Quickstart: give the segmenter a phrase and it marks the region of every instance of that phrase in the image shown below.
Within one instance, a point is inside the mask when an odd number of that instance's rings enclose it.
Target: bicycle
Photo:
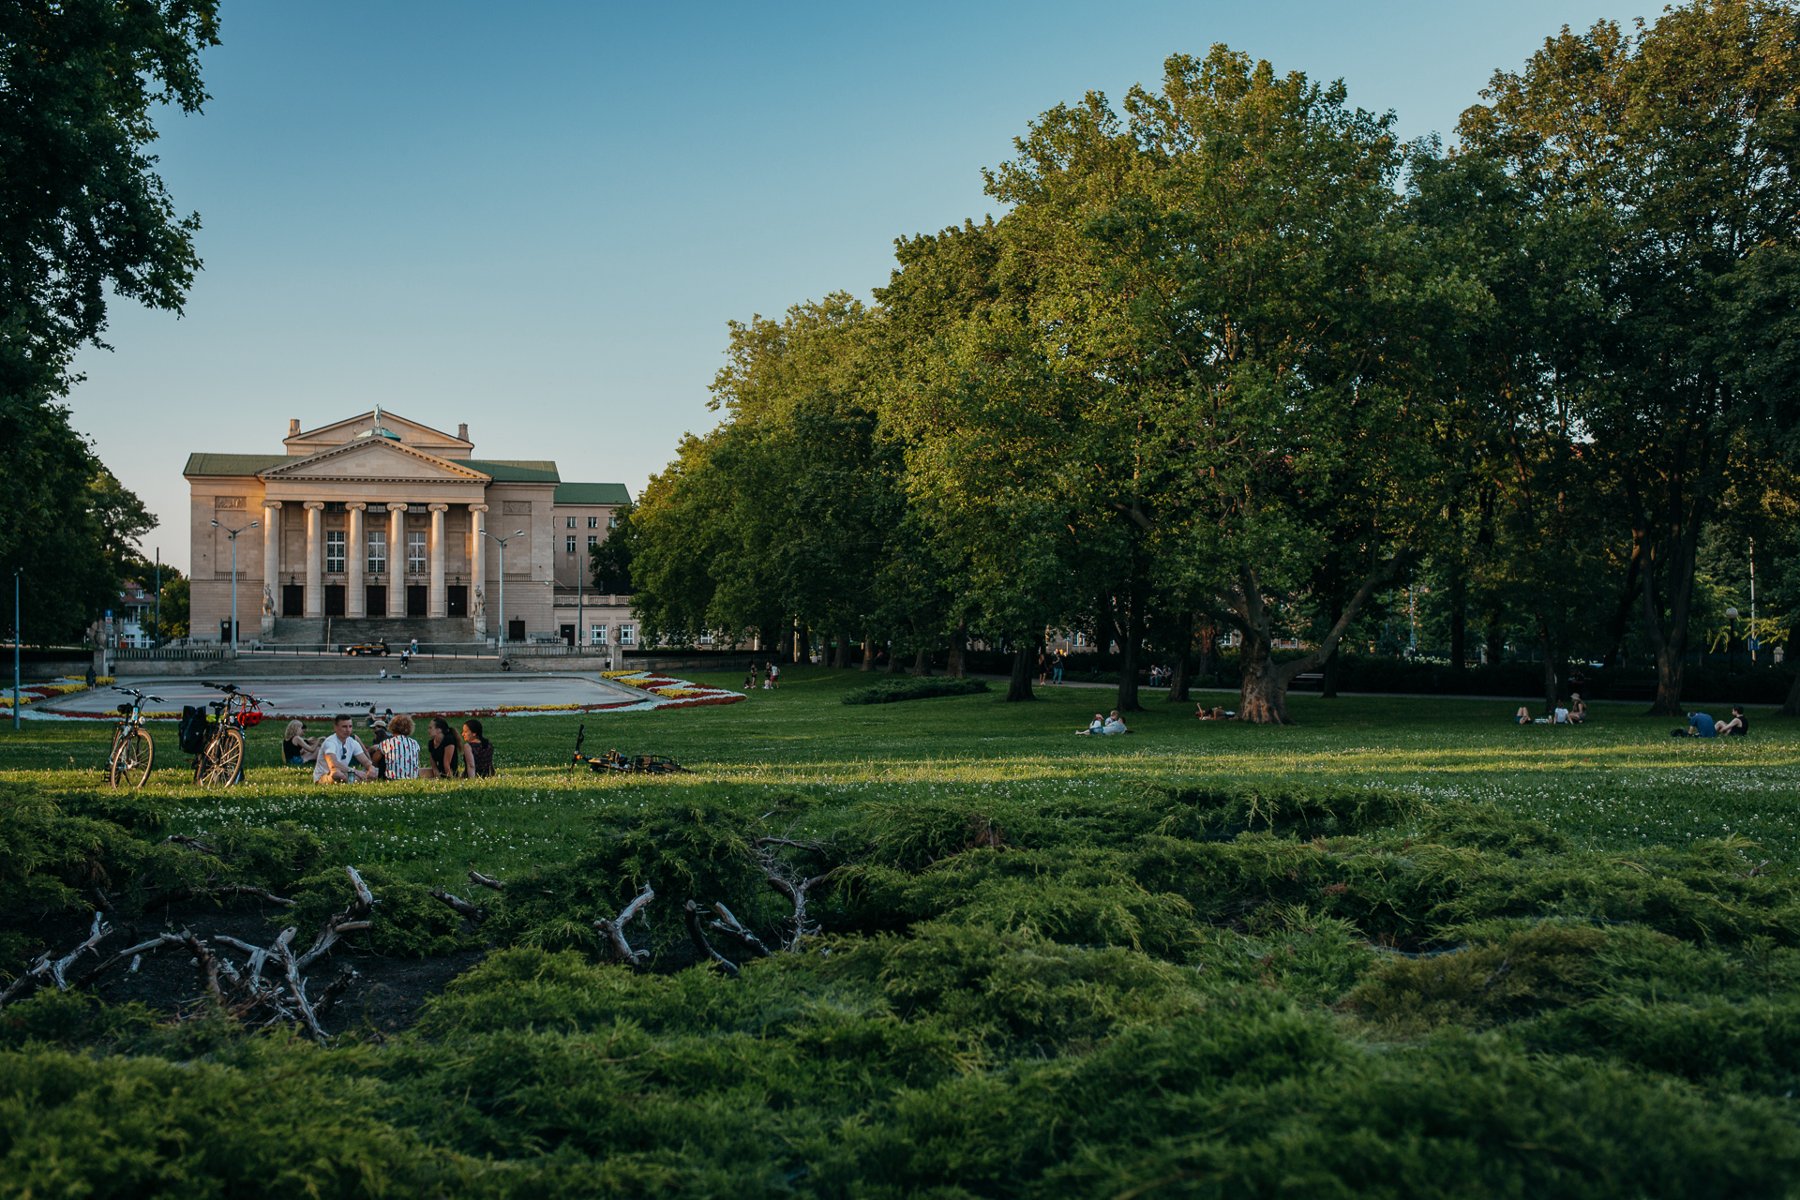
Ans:
[[[143,786],[152,768],[154,759],[154,741],[144,724],[142,708],[145,701],[162,702],[162,698],[133,688],[114,687],[115,691],[130,695],[134,698],[117,706],[121,719],[116,727],[109,756],[108,780],[111,787],[117,788],[124,783],[135,789]]]
[[[244,730],[261,723],[263,716],[260,707],[264,701],[238,689],[234,684],[218,684],[207,682],[204,686],[225,692],[224,699],[207,703],[215,716],[195,758],[195,782],[204,786],[231,786],[243,781]]]

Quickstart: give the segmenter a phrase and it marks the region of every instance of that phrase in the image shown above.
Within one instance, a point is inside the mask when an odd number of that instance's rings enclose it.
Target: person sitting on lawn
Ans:
[[[282,747],[283,760],[288,766],[301,767],[315,762],[321,740],[304,737],[304,723],[297,719],[289,721],[284,732]]]
[[[1693,712],[1688,714],[1689,723],[1687,733],[1691,737],[1711,738],[1717,736],[1722,723],[1714,720],[1711,715],[1703,712]]]
[[[1731,710],[1732,715],[1730,720],[1717,722],[1715,726],[1717,734],[1721,736],[1748,736],[1748,724],[1742,706],[1733,706]]]
[[[391,718],[388,724],[389,735],[374,749],[381,762],[383,778],[394,780],[407,780],[420,778],[420,746],[412,736],[414,724],[410,716],[403,714]]]
[[[491,778],[495,774],[494,765],[494,745],[484,737],[481,720],[471,717],[464,722],[462,728],[462,739],[470,760],[470,777]]]
[[[1551,723],[1557,725],[1567,725],[1572,723],[1570,708],[1557,704],[1552,711]]]
[[[468,751],[447,721],[441,717],[432,717],[430,724],[430,731],[427,746],[430,763],[420,772],[424,778],[456,778],[470,773],[472,765]]]
[[[1110,712],[1103,725],[1102,733],[1106,735],[1114,735],[1125,734],[1130,732],[1121,718],[1119,711],[1115,709]]]
[[[1528,706],[1522,705],[1516,711],[1514,719],[1517,725],[1529,725],[1535,722],[1529,711]]]
[[[1084,736],[1100,735],[1104,733],[1105,719],[1102,714],[1096,712],[1093,716],[1092,720],[1086,728],[1076,731],[1077,735]]]
[[[375,777],[375,768],[367,752],[353,734],[353,718],[347,714],[338,714],[334,721],[334,732],[321,741],[316,758],[313,778],[315,783],[338,783],[363,782]]]
[[[1578,693],[1571,693],[1569,709],[1569,722],[1575,724],[1583,724],[1588,717],[1588,708],[1585,702]]]

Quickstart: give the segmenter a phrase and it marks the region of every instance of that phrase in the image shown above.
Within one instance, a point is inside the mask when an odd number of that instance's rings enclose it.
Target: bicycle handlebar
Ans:
[[[115,685],[113,690],[130,695],[140,700],[146,700],[158,702],[163,702],[164,698],[153,694],[146,693],[138,689],[121,687]]]

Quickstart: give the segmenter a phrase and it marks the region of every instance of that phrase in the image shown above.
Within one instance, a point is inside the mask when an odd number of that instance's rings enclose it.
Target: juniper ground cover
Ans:
[[[1124,739],[1075,737],[1109,692],[1049,688],[1029,706],[980,695],[858,706],[838,702],[864,675],[800,670],[740,705],[588,720],[587,748],[673,755],[691,775],[611,778],[568,769],[577,717],[492,721],[505,775],[477,784],[317,790],[274,762],[274,734],[253,741],[249,786],[213,794],[160,770],[137,797],[101,790],[99,727],[43,724],[0,743],[0,981],[88,913],[95,891],[148,910],[203,869],[169,835],[203,836],[219,853],[203,870],[295,896],[302,925],[341,904],[343,862],[361,866],[379,897],[375,926],[342,955],[483,955],[395,1037],[348,1025],[326,1049],[286,1032],[249,1033],[197,1000],[171,1011],[49,990],[0,1010],[0,1191],[218,1194],[255,1187],[275,1194],[1224,1195],[1284,1188],[1335,1195],[1785,1195],[1800,1185],[1800,893],[1793,884],[1800,728],[1754,712],[1751,740],[1670,740],[1667,721],[1604,705],[1582,729],[1516,728],[1503,702],[1297,698],[1293,729],[1197,723],[1189,706],[1151,705]],[[681,918],[685,901],[725,904],[774,954],[713,934],[739,974],[708,967]],[[647,965],[615,963],[592,919],[617,914],[646,883],[658,894],[631,931]],[[476,927],[429,898],[431,886],[467,892],[470,868],[507,880]],[[769,872],[817,883],[796,948],[791,901],[768,884]]]

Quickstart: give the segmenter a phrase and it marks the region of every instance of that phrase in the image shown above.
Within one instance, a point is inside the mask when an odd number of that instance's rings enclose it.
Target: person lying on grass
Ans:
[[[354,735],[352,716],[339,713],[334,720],[334,731],[320,743],[314,770],[314,783],[335,783],[364,782],[377,775],[368,753]]]
[[[1086,728],[1076,731],[1078,736],[1091,736],[1104,734],[1105,719],[1102,714],[1096,712],[1093,716],[1092,720]]]

